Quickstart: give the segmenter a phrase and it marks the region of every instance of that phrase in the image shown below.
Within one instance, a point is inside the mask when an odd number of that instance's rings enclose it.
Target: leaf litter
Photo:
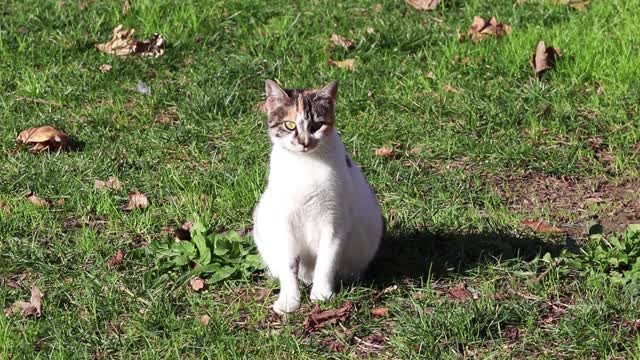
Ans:
[[[539,41],[537,45],[534,53],[530,61],[530,64],[534,72],[536,77],[539,78],[546,72],[554,67],[556,62],[557,58],[561,56],[560,49],[552,47],[547,47],[544,41]]]
[[[148,205],[148,200],[145,194],[138,191],[133,191],[128,194],[128,201],[127,205],[123,207],[123,210],[130,211],[136,208],[145,209]]]
[[[435,10],[439,4],[441,0],[405,0],[405,3],[418,10],[427,11]]]
[[[105,263],[108,268],[113,268],[121,266],[124,262],[125,253],[120,249],[110,258]]]
[[[18,301],[4,311],[6,316],[10,316],[14,314],[19,311],[22,315],[26,317],[33,316],[37,318],[41,317],[42,313],[42,299],[43,295],[39,288],[34,285],[31,289],[31,296],[29,301]]]
[[[97,179],[95,180],[94,187],[96,190],[113,190],[118,191],[122,190],[122,185],[120,181],[115,177],[113,176],[109,176],[106,181],[101,180]]]
[[[335,309],[321,310],[320,305],[316,304],[312,310],[311,314],[304,320],[303,327],[303,333],[307,335],[311,334],[329,325],[341,322],[343,322],[348,319],[354,309],[354,304],[350,301],[345,301],[340,308]]]
[[[460,36],[460,40],[463,41],[468,37],[474,42],[479,42],[490,36],[501,37],[510,34],[512,30],[511,26],[498,22],[496,17],[491,17],[488,21],[479,16],[474,16],[472,23],[466,34]]]
[[[330,39],[333,46],[331,47],[338,46],[342,47],[347,50],[351,49],[355,46],[355,42],[352,40],[342,36],[334,32],[333,34],[332,32]]]
[[[97,51],[117,56],[126,56],[134,54],[138,54],[144,56],[158,57],[164,54],[165,48],[164,50],[165,40],[161,35],[156,33],[150,38],[146,40],[139,40],[133,39],[134,29],[126,29],[121,25],[119,25],[113,29],[112,39],[105,43],[96,44]]]
[[[44,125],[46,126],[35,127],[24,130],[17,136],[16,141],[19,144],[32,145],[30,151],[34,153],[40,152],[46,150],[54,150],[52,151],[68,148],[71,143],[70,138],[63,132],[49,125]]]
[[[336,61],[330,58],[328,58],[328,64],[332,66],[336,67],[350,71],[354,71],[355,65],[355,59],[347,59],[340,61]]]

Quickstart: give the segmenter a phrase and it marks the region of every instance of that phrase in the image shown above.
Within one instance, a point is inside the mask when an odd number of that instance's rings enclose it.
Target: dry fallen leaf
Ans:
[[[17,304],[21,311],[22,315],[26,317],[31,316],[40,317],[42,313],[41,310],[41,299],[43,295],[37,286],[33,285],[31,289],[31,297],[29,302],[25,302],[19,301]]]
[[[590,2],[591,1],[579,0],[558,0],[557,3],[562,5],[566,5],[575,10],[580,11],[585,11]]]
[[[367,32],[369,34],[374,34],[375,32],[375,28],[371,27],[367,27],[366,33]]]
[[[448,84],[445,84],[442,89],[446,92],[453,93],[458,93],[461,91]]]
[[[405,0],[406,3],[411,6],[418,10],[435,10],[439,4],[441,0]]]
[[[108,72],[112,70],[112,66],[108,64],[104,64],[99,67],[99,70],[104,73]]]
[[[149,56],[160,57],[164,52],[164,40],[162,36],[158,34],[154,34],[150,39],[142,41],[133,39],[134,29],[124,29],[122,25],[118,25],[113,31],[112,39],[108,42],[95,45],[98,51],[117,56],[127,56],[131,54],[139,54],[145,56]]]
[[[106,264],[108,268],[110,268],[117,267],[123,264],[125,255],[123,251],[119,249],[111,258],[106,261]]]
[[[345,321],[350,315],[354,307],[353,303],[346,300],[340,308],[327,310],[322,311],[319,304],[316,304],[311,313],[304,321],[303,325],[305,334],[310,334],[330,324]]]
[[[379,3],[374,6],[374,11],[377,13],[381,13],[383,10],[383,5]]]
[[[536,77],[540,78],[543,73],[552,68],[553,68],[556,60],[556,58],[560,56],[560,49],[552,47],[547,47],[544,41],[541,41],[537,44],[535,52],[532,57],[530,63],[535,73]]]
[[[468,289],[466,283],[462,282],[457,285],[449,289],[447,293],[449,298],[453,300],[464,301],[468,300],[468,299],[472,298],[472,294]]]
[[[155,117],[154,121],[158,123],[171,125],[175,123],[179,120],[180,116],[177,107],[171,107],[167,108],[163,110]]]
[[[22,144],[34,144],[30,151],[35,152],[39,152],[45,150],[54,150],[63,149],[69,146],[70,140],[67,135],[52,126],[47,125],[45,126],[30,128],[21,132],[16,139],[16,142]]]
[[[204,288],[205,282],[202,278],[196,277],[190,280],[190,284],[191,288],[195,291],[198,291]]]
[[[202,315],[199,320],[202,325],[207,326],[210,320],[210,316],[206,315]]]
[[[464,40],[465,36],[471,38],[473,42],[478,42],[482,40],[488,36],[494,36],[499,37],[510,34],[512,30],[511,26],[501,23],[497,21],[496,17],[493,17],[488,21],[479,16],[474,16],[472,23],[469,30],[466,34],[461,36],[461,40]]]
[[[393,147],[390,147],[385,144],[382,147],[375,150],[375,155],[379,157],[390,158],[394,157],[394,151]]]
[[[122,209],[126,211],[130,211],[136,208],[145,209],[148,205],[148,200],[146,196],[138,191],[133,191],[128,194],[128,204]]]
[[[127,15],[129,13],[130,9],[130,4],[129,0],[124,0],[122,7],[122,15]]]
[[[561,233],[565,232],[561,229],[553,226],[541,220],[539,221],[521,221],[520,224],[525,226],[531,229],[535,232],[542,233]]]
[[[42,207],[47,207],[51,205],[51,201],[40,198],[37,196],[32,192],[28,192],[25,196],[31,203],[37,206]]]
[[[328,64],[332,66],[334,66],[351,71],[353,71],[355,66],[355,59],[346,59],[342,61],[334,61],[333,59],[329,58],[328,60]]]
[[[109,176],[107,180],[105,181],[97,179],[95,181],[94,188],[97,190],[114,190],[118,191],[122,190],[122,186],[120,182],[117,178],[113,176]]]
[[[372,317],[377,318],[379,318],[384,317],[388,315],[388,309],[384,307],[379,307],[372,309],[371,312]]]
[[[340,46],[347,50],[348,50],[354,47],[355,45],[354,41],[352,40],[339,35],[334,32],[333,34],[332,32],[330,39],[333,45],[338,46]]]

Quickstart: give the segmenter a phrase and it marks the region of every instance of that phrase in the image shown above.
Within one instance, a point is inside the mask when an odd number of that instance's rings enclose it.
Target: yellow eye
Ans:
[[[290,130],[294,130],[296,128],[296,124],[294,122],[288,121],[283,123],[286,129]]]

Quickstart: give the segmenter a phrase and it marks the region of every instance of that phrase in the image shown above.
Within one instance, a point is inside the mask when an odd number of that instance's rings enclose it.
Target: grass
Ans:
[[[616,185],[640,176],[640,105],[639,100],[640,1],[592,1],[585,13],[548,1],[444,1],[435,12],[416,12],[401,1],[384,1],[378,13],[375,1],[349,2],[160,1],[133,0],[126,16],[119,1],[81,1],[7,0],[0,11],[0,239],[0,304],[5,308],[17,300],[27,300],[32,283],[44,292],[42,318],[0,317],[0,358],[274,358],[358,357],[364,354],[386,358],[637,358],[640,348],[637,332],[622,324],[640,318],[639,294],[598,277],[568,276],[532,258],[565,245],[561,240],[528,232],[518,222],[534,219],[582,228],[594,219],[606,220],[613,202],[558,210],[539,197],[532,207],[519,207],[501,194],[511,179],[531,174],[583,184],[596,180]],[[391,225],[385,251],[370,282],[344,287],[333,306],[348,298],[358,309],[348,321],[305,338],[295,334],[312,305],[285,319],[270,319],[268,307],[275,295],[256,301],[255,293],[278,285],[262,277],[213,286],[197,294],[174,273],[169,282],[152,266],[156,255],[132,244],[167,239],[166,226],[176,227],[197,215],[214,231],[251,227],[251,212],[265,183],[269,148],[263,114],[256,111],[267,77],[290,87],[315,87],[339,78],[338,126],[349,151],[375,187]],[[162,58],[117,58],[96,52],[93,44],[108,40],[116,24],[134,28],[140,38],[160,31],[169,42]],[[14,141],[21,129],[50,123],[78,140],[82,146],[74,151],[35,155],[17,148]],[[467,30],[473,15],[492,16],[514,28],[510,36],[476,43],[457,41],[456,29]],[[562,57],[542,81],[534,80],[528,61],[539,39],[562,50]],[[143,211],[122,212],[129,191],[136,189],[148,195],[151,205]],[[461,302],[447,297],[448,288],[462,281],[477,292],[476,300]],[[354,50],[326,49],[333,31],[358,42]],[[93,181],[114,175],[125,184],[122,191],[96,191]],[[65,204],[38,208],[24,199],[27,191]],[[124,266],[111,270],[103,264],[120,248],[126,253]],[[354,72],[328,66],[327,59],[357,59]],[[377,158],[373,150],[385,144],[395,147],[398,158]],[[347,346],[344,353],[331,352],[326,341],[337,338]],[[388,307],[389,316],[376,320],[368,311],[373,307]],[[135,92],[138,80],[152,88],[150,96]],[[367,341],[372,334],[384,335],[382,347]],[[640,191],[618,196],[633,204]],[[18,289],[7,286],[9,279],[22,279]],[[102,63],[114,66],[109,73],[98,71]],[[458,94],[442,91],[446,84],[459,90]],[[211,319],[206,327],[198,319],[206,313]],[[380,291],[395,284],[398,288],[382,296]],[[171,121],[158,121],[163,112]],[[585,198],[572,194],[582,206]]]

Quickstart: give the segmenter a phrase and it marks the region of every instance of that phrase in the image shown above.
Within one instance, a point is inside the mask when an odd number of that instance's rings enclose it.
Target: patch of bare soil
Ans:
[[[612,180],[602,177],[581,178],[577,177],[559,177],[538,173],[527,173],[529,174],[503,177],[493,177],[488,180],[513,212],[538,213],[543,209],[548,212],[548,216],[554,221],[555,225],[567,231],[570,235],[580,237],[584,236],[587,223],[595,221],[603,225],[607,231],[618,231],[624,229],[628,224],[640,222],[640,178],[628,178],[616,180]]]

